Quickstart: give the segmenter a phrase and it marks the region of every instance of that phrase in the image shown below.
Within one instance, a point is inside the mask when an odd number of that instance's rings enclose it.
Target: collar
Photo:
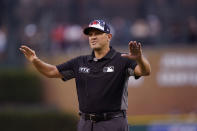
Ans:
[[[116,55],[116,51],[110,46],[110,51],[102,58],[100,59],[111,59]],[[94,51],[92,51],[91,55],[88,56],[88,61],[94,60],[95,56]]]

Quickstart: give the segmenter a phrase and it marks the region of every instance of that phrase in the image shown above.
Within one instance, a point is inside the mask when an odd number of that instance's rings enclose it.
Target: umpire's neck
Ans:
[[[94,53],[96,58],[99,59],[103,58],[110,50],[110,48],[111,47],[107,46],[99,49],[94,49]]]

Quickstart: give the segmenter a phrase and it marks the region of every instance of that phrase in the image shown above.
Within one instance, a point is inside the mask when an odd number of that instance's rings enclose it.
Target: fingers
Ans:
[[[136,41],[130,41],[129,44],[130,53],[134,55],[138,54],[140,52],[141,48],[141,43],[137,43]]]
[[[141,50],[141,43],[138,43],[139,50]]]
[[[129,44],[130,49],[137,49],[141,48],[141,43],[137,43],[136,41],[130,41]]]
[[[21,48],[25,50],[27,52],[33,52],[33,50],[28,47],[24,45],[22,45]]]
[[[26,51],[24,49],[20,48],[19,49],[22,53],[26,54]]]
[[[24,54],[29,55],[30,55],[34,54],[34,50],[33,50],[28,47],[24,45],[23,45],[19,48]]]

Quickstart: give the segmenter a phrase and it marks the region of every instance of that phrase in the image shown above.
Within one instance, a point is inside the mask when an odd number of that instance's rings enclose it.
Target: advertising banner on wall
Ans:
[[[129,115],[152,114],[166,114],[189,113],[197,111],[197,54],[196,50],[192,49],[174,49],[172,50],[168,49],[162,50],[156,50],[148,52],[145,54],[150,62],[152,70],[151,75],[147,77],[143,77],[138,80],[134,80],[134,78],[130,78],[129,85],[129,108],[128,113]]]

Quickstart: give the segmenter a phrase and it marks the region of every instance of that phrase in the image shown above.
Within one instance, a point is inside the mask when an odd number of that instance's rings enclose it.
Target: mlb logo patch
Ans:
[[[103,70],[103,72],[114,72],[114,66],[107,66],[109,67],[104,67]]]

